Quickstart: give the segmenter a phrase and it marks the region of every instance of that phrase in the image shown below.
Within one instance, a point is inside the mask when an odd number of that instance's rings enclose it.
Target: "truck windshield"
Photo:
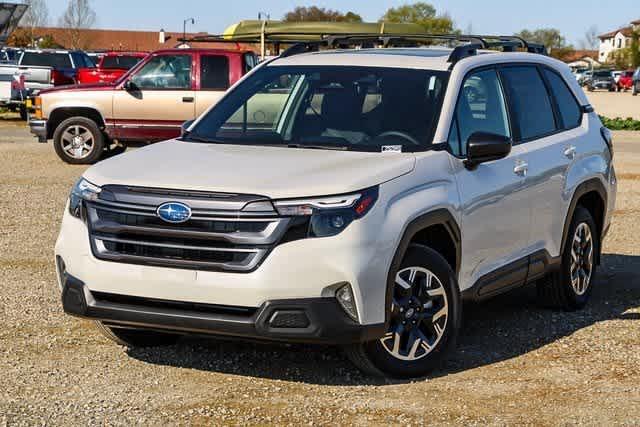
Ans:
[[[197,123],[187,138],[193,141],[232,144],[265,145],[280,145],[298,148],[320,148],[365,151],[422,151],[428,149],[431,144],[440,113],[449,73],[441,71],[392,68],[356,67],[296,67],[266,66],[251,75],[228,95]]]

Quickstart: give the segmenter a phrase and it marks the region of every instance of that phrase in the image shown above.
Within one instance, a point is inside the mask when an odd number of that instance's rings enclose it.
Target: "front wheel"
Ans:
[[[70,164],[92,164],[98,161],[102,157],[105,143],[105,137],[98,125],[91,119],[84,117],[72,117],[62,122],[56,129],[53,136],[55,151],[62,160]]]
[[[399,269],[395,272],[387,333],[378,340],[352,345],[345,348],[347,354],[354,364],[366,373],[377,376],[389,376],[399,378],[407,378],[423,376],[438,368],[454,348],[461,322],[461,308],[460,293],[453,271],[445,259],[438,253],[430,248],[419,245],[411,245],[407,251]]]

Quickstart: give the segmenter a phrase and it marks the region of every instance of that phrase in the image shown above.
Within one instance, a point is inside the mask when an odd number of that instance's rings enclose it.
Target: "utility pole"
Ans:
[[[186,26],[188,22],[192,22],[191,23],[193,26],[195,23],[195,19],[193,18],[188,18],[183,21],[183,43],[187,43],[184,41],[186,38]]]
[[[262,21],[261,30],[260,40],[261,46],[261,60],[265,59],[266,52],[265,47],[265,33],[267,21],[270,19],[270,15],[268,13],[262,12],[258,12],[258,20]]]

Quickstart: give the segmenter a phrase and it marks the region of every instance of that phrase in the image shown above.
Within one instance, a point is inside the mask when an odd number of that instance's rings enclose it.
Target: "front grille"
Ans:
[[[288,227],[290,219],[276,216],[275,211],[246,213],[241,210],[248,202],[266,200],[260,196],[206,194],[168,190],[145,189],[114,186],[106,186],[102,191],[98,200],[85,203],[85,212],[89,229],[93,254],[99,259],[119,262],[163,266],[176,268],[199,269],[245,272],[255,269],[264,259],[275,244],[281,239]],[[192,218],[181,224],[167,223],[156,215],[157,207],[166,202],[182,202],[192,207]],[[186,199],[174,198],[179,195],[184,195]]]

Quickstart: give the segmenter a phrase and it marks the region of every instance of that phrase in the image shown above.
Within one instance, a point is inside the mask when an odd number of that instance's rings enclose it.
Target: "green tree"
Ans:
[[[543,28],[532,31],[525,29],[514,35],[516,35],[530,42],[539,43],[544,44],[550,54],[553,54],[553,50],[571,48],[567,43],[565,38],[558,29],[550,28]]]
[[[379,21],[398,23],[414,23],[422,26],[427,33],[436,34],[449,33],[453,32],[453,21],[447,14],[437,15],[436,10],[431,4],[424,2],[419,2],[412,4],[408,4],[393,8],[388,9]]]
[[[291,11],[285,14],[283,20],[287,22],[361,22],[363,21],[362,17],[354,12],[350,11],[344,14],[336,10],[328,9],[315,6],[306,7],[302,6],[298,6]]]

